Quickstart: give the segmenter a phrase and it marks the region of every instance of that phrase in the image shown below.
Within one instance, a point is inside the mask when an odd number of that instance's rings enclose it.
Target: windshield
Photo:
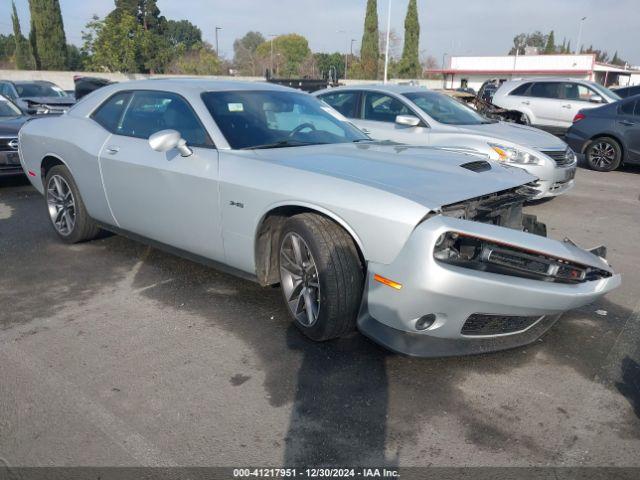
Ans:
[[[482,116],[472,109],[446,95],[432,92],[414,92],[402,94],[415,104],[428,115],[437,122],[450,125],[473,125],[494,123]]]
[[[67,97],[66,92],[57,86],[49,84],[29,83],[23,84],[16,84],[15,87],[20,98],[31,97]]]
[[[207,108],[229,144],[234,149],[268,148],[287,147],[315,144],[330,144],[369,140],[367,136],[351,124],[337,112],[310,95],[292,92],[274,91],[225,91],[203,93],[202,98]]]
[[[11,102],[4,97],[0,95],[0,117],[15,117],[23,115],[18,107],[17,107]]]
[[[599,94],[614,100],[615,101],[621,100],[623,98],[611,90],[601,85],[594,82],[591,85],[594,89],[598,91]]]

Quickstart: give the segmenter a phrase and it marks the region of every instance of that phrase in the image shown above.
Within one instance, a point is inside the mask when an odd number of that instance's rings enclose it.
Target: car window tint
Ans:
[[[573,83],[563,83],[561,88],[562,90],[563,98],[570,100],[582,101],[586,102],[591,101],[595,97],[600,96],[598,93],[588,87],[581,84]]]
[[[356,118],[356,112],[358,96],[358,92],[337,92],[320,96],[319,98],[348,118]]]
[[[531,83],[526,83],[522,85],[521,85],[515,89],[510,93],[510,95],[515,96],[527,96],[528,94],[529,88],[531,87]]]
[[[559,99],[560,97],[560,84],[553,82],[540,82],[533,84],[531,90],[531,96],[540,98]]]
[[[630,101],[622,104],[620,108],[620,113],[626,115],[634,115],[634,110],[637,110],[636,106],[637,102],[635,101]]]
[[[141,91],[135,92],[122,121],[116,133],[122,135],[145,139],[162,130],[170,129],[178,131],[190,146],[208,147],[213,146],[213,143],[196,115],[186,101],[178,95],[168,92]]]
[[[373,92],[365,92],[364,109],[364,119],[368,120],[394,123],[397,115],[409,115],[413,114],[408,107],[398,100],[387,95]]]
[[[110,132],[115,133],[118,131],[123,112],[127,105],[131,94],[130,92],[119,92],[112,96],[105,102],[93,113],[92,118],[98,123]]]

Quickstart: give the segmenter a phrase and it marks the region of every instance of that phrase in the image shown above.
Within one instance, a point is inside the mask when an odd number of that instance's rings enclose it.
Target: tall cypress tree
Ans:
[[[417,78],[420,74],[421,67],[419,59],[419,43],[420,29],[417,6],[417,0],[410,0],[409,3],[404,25],[405,29],[404,42],[402,57],[400,62],[399,71],[400,76],[406,78]]]
[[[31,39],[37,67],[44,70],[64,70],[67,66],[67,46],[59,0],[29,0],[31,16]]]
[[[15,49],[15,58],[16,68],[21,70],[30,69],[34,67],[31,56],[28,42],[21,32],[21,28],[14,0],[12,3],[12,18],[13,30],[16,48]]]
[[[377,0],[368,0],[367,4],[363,36],[361,46],[361,65],[363,76],[368,79],[376,79],[378,74],[379,50],[378,18],[377,11]]]
[[[556,51],[555,40],[554,31],[552,30],[549,35],[547,41],[544,51],[545,54],[554,54]]]

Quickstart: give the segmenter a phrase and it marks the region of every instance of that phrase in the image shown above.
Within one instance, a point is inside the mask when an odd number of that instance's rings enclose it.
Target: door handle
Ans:
[[[366,134],[370,134],[370,130],[369,130],[365,128],[360,128],[362,129],[360,130]]]
[[[120,148],[116,146],[110,146],[105,148],[107,153],[112,155],[117,154],[120,150]]]
[[[566,105],[562,105],[562,108],[568,109],[572,108],[572,105],[570,104],[564,104]]]
[[[520,103],[524,104],[522,105],[530,105],[530,101],[524,101]]]
[[[636,124],[636,122],[629,121],[625,120],[622,120],[618,122],[618,123],[624,126],[635,126]]]

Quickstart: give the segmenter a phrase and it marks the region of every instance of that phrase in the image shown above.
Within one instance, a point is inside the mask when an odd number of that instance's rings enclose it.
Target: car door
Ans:
[[[631,100],[621,104],[617,120],[617,129],[621,136],[625,144],[627,152],[627,158],[624,160],[635,163],[640,163],[640,100]]]
[[[222,243],[219,201],[218,153],[202,123],[187,100],[175,93],[159,91],[133,91],[123,114],[99,155],[104,186],[111,210],[119,228],[185,251],[220,261],[224,259]],[[194,153],[184,158],[176,149],[161,153],[151,149],[148,139],[152,134],[165,129],[178,130]]]
[[[572,124],[576,114],[581,110],[593,108],[600,106],[604,103],[596,100],[602,98],[600,94],[586,85],[574,82],[563,82],[560,87],[560,93],[562,100],[559,112],[559,117],[564,127],[569,128]]]
[[[535,82],[531,87],[528,98],[522,99],[522,103],[531,109],[536,118],[531,120],[535,125],[549,127],[566,127],[565,123],[562,119],[562,101],[560,97],[560,82],[543,82]]]
[[[405,144],[424,145],[429,145],[429,129],[422,122],[416,127],[399,125],[395,122],[397,115],[409,115],[419,117],[415,112],[399,99],[385,93],[373,91],[363,91],[360,118],[358,125],[362,130],[376,140],[389,140]]]

